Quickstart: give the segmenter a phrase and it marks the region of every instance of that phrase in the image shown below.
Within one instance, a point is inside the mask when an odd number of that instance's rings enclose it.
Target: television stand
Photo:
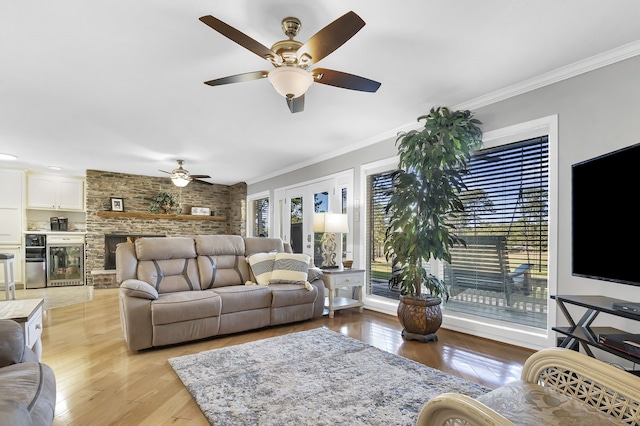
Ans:
[[[627,334],[631,337],[631,333],[609,327],[592,327],[591,325],[598,315],[602,312],[612,315],[633,320],[640,321],[640,316],[613,308],[613,303],[622,303],[626,301],[602,296],[576,295],[550,296],[556,300],[558,306],[569,323],[570,327],[552,327],[552,330],[566,336],[558,346],[565,348],[571,348],[578,342],[588,356],[595,357],[590,347],[594,347],[635,363],[640,363],[640,356],[636,356],[609,346],[605,346],[599,342],[598,336],[602,334]],[[586,309],[581,318],[576,322],[568,311],[566,305],[569,304],[579,306]]]

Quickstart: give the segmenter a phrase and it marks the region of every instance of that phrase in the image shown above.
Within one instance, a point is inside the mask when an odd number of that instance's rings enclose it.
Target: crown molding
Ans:
[[[640,40],[620,46],[611,50],[540,75],[530,79],[504,88],[454,106],[453,109],[459,110],[468,109],[473,110],[550,85],[633,57],[640,55]]]
[[[639,55],[640,55],[640,40],[620,46],[608,51],[537,76],[528,80],[509,86],[451,107],[452,110],[474,110],[489,105],[544,87]],[[327,160],[396,136],[399,131],[409,131],[417,126],[414,122],[366,139],[333,152],[297,164],[257,178],[247,180],[247,184],[253,184]]]

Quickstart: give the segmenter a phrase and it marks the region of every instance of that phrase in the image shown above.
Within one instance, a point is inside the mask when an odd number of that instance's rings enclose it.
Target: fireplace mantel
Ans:
[[[151,219],[181,220],[194,220],[217,221],[226,221],[226,216],[212,216],[190,215],[155,214],[151,213],[131,212],[100,211],[96,211],[96,215],[102,217],[115,217],[128,218]]]

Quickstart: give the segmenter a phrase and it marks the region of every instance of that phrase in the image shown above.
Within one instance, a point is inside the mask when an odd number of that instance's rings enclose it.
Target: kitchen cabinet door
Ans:
[[[58,183],[57,194],[58,209],[75,210],[84,210],[84,180],[73,178],[65,178],[67,179],[61,179]]]
[[[34,209],[61,210],[67,210],[72,211],[77,210],[84,211],[84,180],[80,178],[33,174],[28,176],[28,188],[27,207]]]

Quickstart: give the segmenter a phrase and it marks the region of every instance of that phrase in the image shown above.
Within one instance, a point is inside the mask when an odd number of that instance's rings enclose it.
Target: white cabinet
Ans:
[[[22,267],[23,263],[22,247],[23,241],[24,205],[24,172],[20,170],[10,169],[0,169],[0,253],[14,254],[14,273],[16,283],[23,283]]]
[[[59,210],[84,210],[84,179],[80,178],[72,177],[50,175],[28,174],[27,195],[27,208],[34,209]]]
[[[0,169],[0,245],[6,244],[17,245],[22,245],[22,234],[24,218],[23,202],[24,184],[24,174],[21,170],[7,169]]]

